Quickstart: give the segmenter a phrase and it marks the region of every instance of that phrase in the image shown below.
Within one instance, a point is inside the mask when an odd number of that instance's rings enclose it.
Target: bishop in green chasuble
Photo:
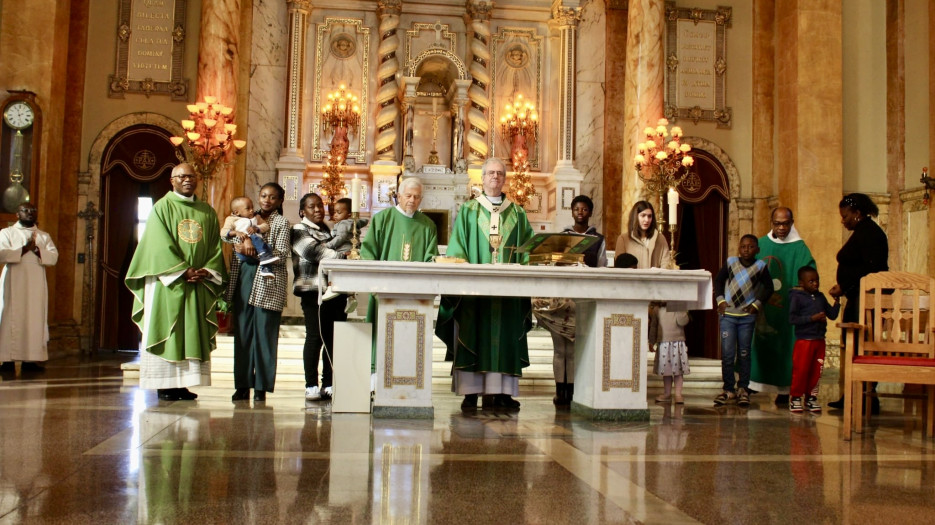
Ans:
[[[786,208],[777,208],[772,215],[773,231],[759,239],[759,259],[766,262],[774,285],[774,293],[764,305],[763,315],[757,320],[751,352],[751,373],[750,388],[757,391],[775,393],[783,396],[788,395],[791,383],[793,351],[795,341],[794,328],[789,322],[789,291],[798,284],[798,270],[804,266],[817,267],[809,249],[794,227],[791,212]]]
[[[526,334],[532,327],[530,298],[504,297],[472,297],[442,296],[435,334],[444,341],[448,350],[447,360],[453,360],[453,391],[458,395],[497,394],[512,396],[518,395],[518,379],[529,362]],[[462,258],[473,264],[489,264],[492,256],[489,235],[497,230],[502,237],[498,262],[526,264],[527,256],[515,253],[515,249],[532,237],[533,231],[523,209],[502,196],[490,198],[486,194],[461,205],[447,249],[446,256]],[[470,400],[466,398],[463,407],[470,406]],[[500,406],[518,407],[518,403]],[[492,217],[499,219],[493,224]]]
[[[145,352],[169,362],[182,362],[188,360],[209,361],[211,351],[215,348],[217,328],[216,307],[218,298],[222,292],[222,283],[227,277],[221,245],[217,215],[209,205],[194,198],[188,199],[173,191],[169,193],[155,204],[147,221],[143,235],[131,261],[125,282],[134,296],[132,318],[144,336],[141,347]],[[188,282],[183,275],[189,268],[207,270],[210,276],[196,282]]]

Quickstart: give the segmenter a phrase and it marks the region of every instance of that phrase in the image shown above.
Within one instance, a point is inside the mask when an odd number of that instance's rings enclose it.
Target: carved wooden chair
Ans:
[[[871,388],[871,382],[888,382],[924,385],[923,435],[932,435],[935,418],[935,329],[935,312],[930,307],[930,298],[935,288],[935,281],[932,277],[904,272],[881,272],[865,276],[860,283],[859,323],[838,323],[845,331],[843,370],[846,383],[844,389],[844,439],[849,440],[853,430],[861,434],[865,417],[869,418],[870,397],[877,395]]]

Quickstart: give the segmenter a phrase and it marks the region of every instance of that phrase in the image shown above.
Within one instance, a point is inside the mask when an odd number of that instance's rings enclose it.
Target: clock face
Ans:
[[[34,114],[33,110],[27,102],[23,101],[17,101],[8,106],[3,115],[4,119],[9,126],[15,129],[25,129],[31,126],[34,120]]]

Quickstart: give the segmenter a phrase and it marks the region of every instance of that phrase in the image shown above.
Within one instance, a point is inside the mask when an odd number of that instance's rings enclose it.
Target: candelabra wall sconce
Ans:
[[[190,163],[203,181],[202,199],[207,198],[207,184],[216,174],[221,167],[233,163],[229,152],[233,149],[236,154],[240,154],[245,146],[247,141],[233,139],[237,129],[233,121],[234,108],[223,104],[212,96],[206,96],[204,101],[186,106],[190,113],[190,118],[181,121],[182,128],[186,131],[184,137],[171,136],[170,141],[177,148],[176,155],[180,161]]]
[[[637,153],[634,159],[638,176],[643,182],[647,190],[656,195],[658,204],[657,211],[660,232],[664,232],[667,222],[662,216],[663,194],[667,196],[668,212],[668,223],[672,245],[668,267],[674,269],[678,267],[675,261],[678,243],[677,234],[677,210],[679,199],[677,188],[689,173],[695,159],[688,153],[692,150],[690,145],[681,143],[682,131],[680,127],[674,126],[669,131],[667,119],[663,118],[658,121],[656,128],[648,127],[644,130],[646,141],[637,145]]]
[[[927,205],[930,205],[931,200],[929,191],[935,191],[935,179],[929,176],[927,167],[923,167],[922,171],[922,175],[920,181],[923,185],[925,190],[923,198],[923,202]]]
[[[513,175],[510,180],[507,193],[510,199],[520,206],[525,206],[536,192],[529,173],[528,155],[530,142],[536,140],[538,135],[538,116],[535,106],[524,99],[523,94],[517,94],[513,102],[506,105],[504,115],[500,118],[501,131],[505,137],[509,138],[511,145],[511,156]]]

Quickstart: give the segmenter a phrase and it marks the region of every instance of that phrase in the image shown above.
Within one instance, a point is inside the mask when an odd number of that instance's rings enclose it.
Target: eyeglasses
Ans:
[[[505,178],[506,174],[505,172],[501,171],[487,171],[484,176],[491,177]]]
[[[773,221],[772,224],[775,227],[788,227],[790,226],[794,223],[790,220],[791,221],[781,221],[783,222],[777,221]]]
[[[176,175],[170,178],[175,178],[181,180],[195,180],[198,176],[194,174],[179,174],[181,175]]]

